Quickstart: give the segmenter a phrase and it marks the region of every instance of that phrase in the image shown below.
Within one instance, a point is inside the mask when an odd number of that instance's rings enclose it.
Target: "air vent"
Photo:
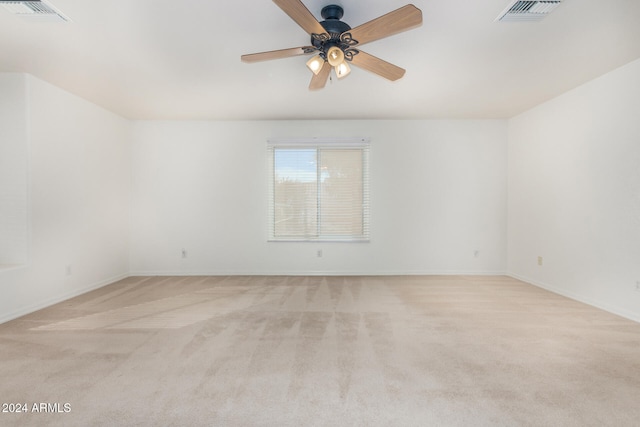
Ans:
[[[40,21],[70,21],[70,19],[56,9],[50,4],[42,0],[28,1],[16,1],[0,0],[0,5],[1,5],[10,12],[14,14],[29,20]]]
[[[540,21],[560,4],[562,0],[557,0],[525,1],[516,0],[511,2],[507,8],[499,15],[496,21],[507,22],[517,22]]]

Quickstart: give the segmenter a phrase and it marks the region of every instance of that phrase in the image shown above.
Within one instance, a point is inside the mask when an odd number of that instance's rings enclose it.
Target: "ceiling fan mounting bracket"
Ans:
[[[323,7],[321,11],[321,15],[325,20],[332,19],[339,20],[343,17],[344,11],[342,7],[338,5],[328,5]]]

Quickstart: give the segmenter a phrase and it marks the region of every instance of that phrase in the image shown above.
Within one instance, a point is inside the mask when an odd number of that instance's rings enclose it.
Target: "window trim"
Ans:
[[[314,137],[312,138],[271,138],[267,140],[267,148],[266,152],[268,181],[268,201],[267,205],[268,213],[267,217],[268,221],[267,242],[301,242],[322,243],[329,242],[352,243],[370,243],[370,191],[369,187],[370,173],[370,138],[364,137],[349,137],[345,138],[333,137]],[[362,218],[364,231],[361,237],[355,236],[342,237],[334,236],[320,236],[315,237],[303,236],[299,238],[293,237],[278,237],[274,236],[275,228],[274,201],[275,179],[274,150],[278,148],[301,149],[362,149],[364,158],[363,165],[363,209]]]

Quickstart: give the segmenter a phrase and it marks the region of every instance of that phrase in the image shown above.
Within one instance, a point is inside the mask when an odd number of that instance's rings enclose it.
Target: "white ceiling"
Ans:
[[[407,69],[405,77],[393,83],[356,67],[344,80],[329,82],[324,90],[310,93],[307,88],[311,75],[304,56],[251,64],[241,63],[241,54],[309,45],[309,36],[270,0],[222,1],[187,0],[171,1],[145,0],[51,0],[52,4],[72,19],[72,23],[34,23],[0,9],[0,71],[27,72],[130,119],[298,119],[503,118],[512,116],[640,57],[640,0],[566,0],[540,23],[503,23],[493,22],[510,0],[417,0],[413,3],[423,11],[423,26],[364,46],[362,50]],[[302,0],[319,19],[321,7],[333,3],[345,8],[344,21],[354,27],[405,5],[408,0]]]

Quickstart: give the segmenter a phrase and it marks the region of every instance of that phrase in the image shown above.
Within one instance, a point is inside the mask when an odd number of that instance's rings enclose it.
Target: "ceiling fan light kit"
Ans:
[[[305,64],[313,73],[309,89],[314,90],[324,88],[333,68],[336,77],[340,79],[348,75],[351,70],[350,63],[390,80],[394,81],[404,76],[405,70],[360,50],[361,45],[414,28],[422,24],[422,12],[417,8],[410,4],[389,13],[352,29],[349,25],[341,20],[345,10],[339,5],[329,5],[324,7],[320,13],[324,21],[318,22],[313,15],[300,0],[273,0],[278,6],[311,36],[311,45],[302,47],[242,55],[241,60],[249,63],[295,56],[316,54]]]

